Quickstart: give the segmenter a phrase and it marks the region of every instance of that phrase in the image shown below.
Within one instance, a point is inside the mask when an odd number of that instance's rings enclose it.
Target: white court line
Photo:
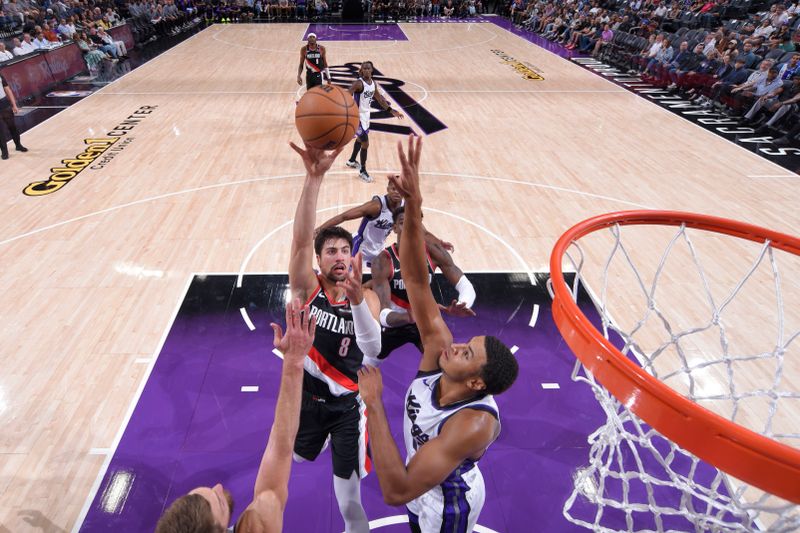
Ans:
[[[516,345],[515,345],[511,347],[510,350],[512,354],[516,354],[516,353],[519,349],[520,348]]]
[[[355,29],[350,30],[344,29],[339,29],[332,27],[329,23],[328,28],[329,29],[333,31],[344,32],[355,33],[353,32],[372,31],[377,31],[379,28],[379,26],[375,24],[375,28],[367,30]]]
[[[176,196],[230,186],[282,179],[304,177],[305,174],[296,173],[285,175],[260,177],[203,186],[167,193],[114,206],[35,229],[0,241],[0,246],[52,229],[75,222],[129,207]],[[419,172],[424,175],[445,176],[466,179],[471,179],[509,183],[580,195],[589,198],[600,199],[645,209],[654,209],[654,207],[607,196],[542,183],[530,182],[508,178],[437,172]],[[351,175],[353,170],[343,170],[341,171],[329,171],[325,175]],[[399,169],[387,169],[380,172],[397,173]]]
[[[414,82],[404,81],[410,85],[416,85],[420,90],[403,90],[409,94],[424,94],[416,104],[422,103],[430,94],[630,94],[625,89],[615,90],[499,90],[430,90]],[[136,95],[151,96],[149,95],[166,96],[219,95],[261,95],[284,94],[295,94],[298,98],[306,87],[302,86],[296,91],[186,91],[164,92],[106,92],[102,95],[121,95],[125,96]]]
[[[540,309],[540,307],[538,304],[534,304],[533,306],[531,320],[530,318],[529,325],[531,328],[535,327],[535,326],[537,322]]]
[[[239,310],[242,317],[250,331],[252,331],[256,329],[256,328],[249,316],[245,308],[241,306]]]
[[[542,389],[549,390],[553,390],[560,389],[560,385],[557,383],[541,383],[541,385]]]
[[[765,178],[795,178],[800,177],[796,174],[793,174],[789,175],[749,175],[746,177],[750,178],[754,178],[758,179]]]
[[[84,521],[92,503],[98,491],[112,459],[118,447],[124,432],[131,418],[157,360],[165,343],[170,330],[177,316],[182,303],[194,278],[194,274],[190,274],[182,292],[183,297],[178,298],[172,316],[164,330],[161,339],[156,348],[147,370],[141,380],[139,386],[130,403],[125,416],[118,430],[111,447],[104,461],[90,490],[83,507],[80,512],[71,533],[78,533]]]
[[[275,347],[272,351],[272,353],[282,360],[284,359],[283,353],[276,348]]]
[[[242,386],[240,390],[244,393],[248,393],[259,392],[259,386]]]
[[[151,362],[151,358],[138,358],[134,360],[135,365],[136,364],[146,364]]]
[[[99,448],[91,448],[88,453],[90,455],[108,455],[111,449],[107,448],[101,448],[97,447]]]
[[[395,515],[369,521],[369,529],[370,531],[382,528],[382,527],[400,524],[404,524],[409,522],[408,515]],[[476,533],[498,533],[498,532],[487,527],[476,524],[473,531]]]

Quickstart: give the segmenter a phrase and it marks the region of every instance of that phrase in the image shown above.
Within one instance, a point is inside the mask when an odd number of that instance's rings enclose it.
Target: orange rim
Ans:
[[[640,418],[663,435],[701,459],[736,478],[770,493],[795,503],[800,503],[800,450],[775,441],[736,424],[687,399],[628,359],[592,325],[573,300],[562,271],[562,259],[568,247],[575,241],[592,232],[615,225],[656,225],[679,226],[683,224],[687,227],[724,234],[761,243],[769,240],[774,248],[800,256],[800,239],[753,225],[722,218],[674,211],[654,211],[639,210],[610,213],[591,218],[577,224],[565,232],[557,242],[550,257],[550,268],[554,295],[552,310],[557,327],[575,355],[603,386]]]

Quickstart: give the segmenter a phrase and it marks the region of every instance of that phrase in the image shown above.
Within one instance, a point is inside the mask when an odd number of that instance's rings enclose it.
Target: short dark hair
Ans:
[[[393,222],[397,222],[398,217],[403,214],[404,214],[405,210],[405,206],[401,204],[393,210],[392,211]]]
[[[351,233],[339,226],[332,226],[321,230],[316,236],[314,240],[314,249],[316,254],[320,255],[323,247],[326,242],[333,239],[342,239],[346,240],[351,248],[352,250],[353,240]]]
[[[485,347],[487,360],[481,370],[480,375],[486,386],[485,393],[494,395],[499,394],[505,391],[513,384],[517,377],[519,372],[518,363],[515,357],[509,348],[495,336],[485,336]]]
[[[160,518],[154,533],[224,533],[225,529],[215,522],[209,502],[199,494],[191,494],[180,497],[173,502]]]

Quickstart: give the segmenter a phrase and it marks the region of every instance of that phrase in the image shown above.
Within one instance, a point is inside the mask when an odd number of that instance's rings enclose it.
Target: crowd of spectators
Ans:
[[[777,144],[790,144],[800,130],[797,126],[800,107],[800,3],[768,2],[753,0],[511,0],[505,7],[505,14],[519,27],[527,29],[570,50],[585,53],[642,77],[646,81],[708,108],[714,108],[741,122],[742,126],[753,128],[756,133],[775,136]]]

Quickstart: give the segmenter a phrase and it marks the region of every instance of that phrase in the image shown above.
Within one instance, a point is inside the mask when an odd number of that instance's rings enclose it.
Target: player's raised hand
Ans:
[[[363,300],[362,273],[362,254],[360,251],[351,259],[351,269],[344,281],[338,281],[336,286],[343,288],[351,305],[359,305]]]
[[[401,165],[401,172],[400,176],[389,176],[389,178],[404,198],[406,201],[421,202],[422,198],[419,185],[420,178],[419,173],[419,169],[422,145],[422,140],[421,136],[409,135],[407,153],[403,150],[402,143],[398,141],[398,153]]]
[[[383,386],[381,373],[379,369],[371,366],[363,366],[358,372],[358,377],[359,393],[363,401],[368,407],[376,402],[382,401],[382,392]]]
[[[309,146],[308,144],[305,144],[305,149],[299,148],[294,142],[290,142],[291,148],[300,155],[302,159],[307,172],[309,176],[320,178],[329,170],[336,158],[343,151],[344,145],[332,151],[327,151]]]
[[[311,316],[309,306],[301,306],[300,299],[296,298],[286,306],[286,330],[285,335],[280,325],[274,323],[270,324],[274,333],[273,346],[284,354],[284,363],[293,363],[302,365],[305,356],[313,343],[316,325],[316,318]]]

